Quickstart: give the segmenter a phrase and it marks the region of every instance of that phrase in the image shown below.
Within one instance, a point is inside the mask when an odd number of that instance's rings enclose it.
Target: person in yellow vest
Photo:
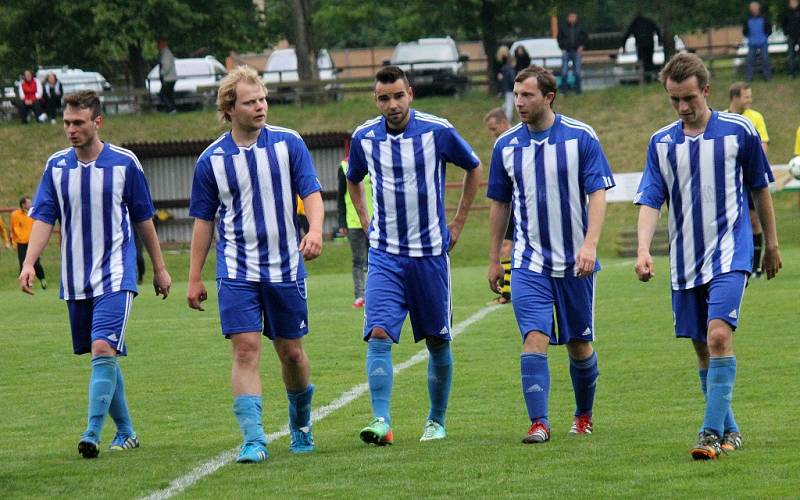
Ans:
[[[20,272],[26,255],[33,224],[33,219],[27,215],[31,207],[31,198],[24,196],[19,199],[19,208],[11,213],[11,238],[12,242],[17,248]],[[47,289],[47,282],[45,278],[45,272],[38,258],[34,264],[34,268],[36,277],[40,282],[42,289]]]
[[[341,163],[338,175],[338,196],[337,201],[339,233],[347,236],[352,251],[352,272],[354,288],[354,301],[352,305],[355,308],[363,308],[365,303],[365,289],[369,244],[367,236],[362,227],[357,213],[350,197],[347,192],[346,173],[348,166],[348,162],[346,158]],[[366,193],[368,216],[372,218],[372,191],[370,178],[367,174],[364,179],[364,189]]]
[[[301,237],[308,233],[310,227],[309,222],[306,216],[303,200],[297,195],[297,215],[299,223],[300,235]]]
[[[799,126],[796,132],[796,136],[794,148],[793,153],[796,156],[800,155],[800,128]]]
[[[762,114],[752,109],[752,91],[750,83],[741,81],[733,83],[729,89],[729,103],[728,112],[742,115],[752,123],[760,137],[764,154],[768,153],[769,137],[764,119]],[[754,251],[753,255],[752,274],[756,277],[761,277],[760,263],[763,246],[763,231],[757,215],[751,194],[748,191],[748,200],[753,238]]]
[[[4,220],[0,215],[0,240],[2,240],[3,247],[7,249],[11,248]]]

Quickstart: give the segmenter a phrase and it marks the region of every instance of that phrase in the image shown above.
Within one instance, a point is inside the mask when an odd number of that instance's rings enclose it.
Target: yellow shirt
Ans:
[[[16,244],[28,244],[33,226],[33,219],[27,215],[27,213],[21,209],[17,209],[11,213],[11,240]]]
[[[1,238],[3,246],[8,246],[9,244],[8,236],[6,230],[5,224],[3,219],[1,215],[0,218],[0,240]]]
[[[762,114],[752,109],[748,109],[740,113],[744,116],[750,120],[753,124],[760,136],[763,143],[769,143],[769,138],[767,130],[764,119]]]
[[[302,199],[298,194],[297,199],[297,214],[305,216],[305,214],[304,203]]]
[[[796,136],[794,148],[794,155],[800,155],[800,127],[798,127],[796,134]]]

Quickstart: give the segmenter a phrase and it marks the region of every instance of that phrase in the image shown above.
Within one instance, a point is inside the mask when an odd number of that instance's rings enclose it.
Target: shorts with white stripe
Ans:
[[[91,346],[94,341],[103,340],[116,350],[118,355],[125,356],[127,352],[125,341],[125,333],[133,299],[135,295],[134,292],[124,290],[116,292],[108,293],[92,298],[77,300],[67,300],[67,305],[72,336],[73,348],[74,353],[79,355],[91,352]]]

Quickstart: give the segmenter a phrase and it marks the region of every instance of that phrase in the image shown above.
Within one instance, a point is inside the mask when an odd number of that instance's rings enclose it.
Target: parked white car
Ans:
[[[514,42],[509,49],[512,57],[518,46],[523,46],[531,59],[531,63],[552,70],[561,68],[562,60],[562,52],[555,38],[535,38],[531,39],[525,39]]]
[[[788,51],[788,42],[784,33],[780,30],[775,30],[768,36],[768,53],[771,55],[785,55]],[[746,38],[744,38],[737,47],[736,54],[737,57],[733,59],[733,65],[737,67],[742,66],[746,63],[746,59],[749,49],[748,43]]]
[[[98,72],[86,71],[76,68],[64,67],[40,67],[35,74],[36,78],[44,82],[48,74],[53,73],[61,83],[64,95],[83,90],[93,90],[99,93],[106,91],[111,90],[111,86],[104,76]]]
[[[615,66],[613,70],[614,75],[618,82],[622,83],[639,81],[639,77],[635,70],[638,61],[635,38],[631,35],[625,42],[624,47],[619,48],[615,60]],[[654,47],[653,60],[654,66],[662,66],[665,62],[665,57],[663,45],[659,41],[657,35],[653,35]],[[682,39],[677,36],[673,37],[676,53],[686,52],[686,47]]]
[[[175,59],[177,78],[174,91],[176,104],[181,105],[203,103],[211,94],[215,94],[215,91],[209,91],[217,86],[219,81],[227,74],[227,70],[214,56],[208,56],[201,58],[191,58]],[[156,64],[147,75],[146,85],[151,96],[157,97],[161,89],[160,72],[160,65]]]
[[[385,65],[391,64],[398,65],[406,74],[412,87],[420,95],[426,92],[460,93],[464,91],[468,84],[467,66],[468,56],[460,54],[454,40],[448,36],[443,38],[424,38],[414,41],[397,44],[390,60],[384,61]]]

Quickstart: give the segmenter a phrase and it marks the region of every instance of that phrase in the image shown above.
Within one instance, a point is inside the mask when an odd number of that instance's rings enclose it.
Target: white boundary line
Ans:
[[[143,500],[163,500],[174,496],[193,485],[205,477],[215,473],[219,469],[231,462],[238,456],[239,447],[226,451],[196,467],[186,474],[172,481],[168,487],[154,492],[146,496]],[[337,399],[326,405],[315,409],[312,413],[312,421],[316,423],[368,392],[368,383],[362,383],[351,388],[340,395]],[[451,336],[455,337],[465,332],[467,328],[480,321],[490,313],[503,306],[498,305],[491,305],[481,309],[465,320],[452,327]],[[428,358],[428,351],[425,347],[407,360],[394,366],[393,373],[397,375],[404,370],[418,364]],[[280,430],[267,435],[269,443],[289,434],[288,425]]]

